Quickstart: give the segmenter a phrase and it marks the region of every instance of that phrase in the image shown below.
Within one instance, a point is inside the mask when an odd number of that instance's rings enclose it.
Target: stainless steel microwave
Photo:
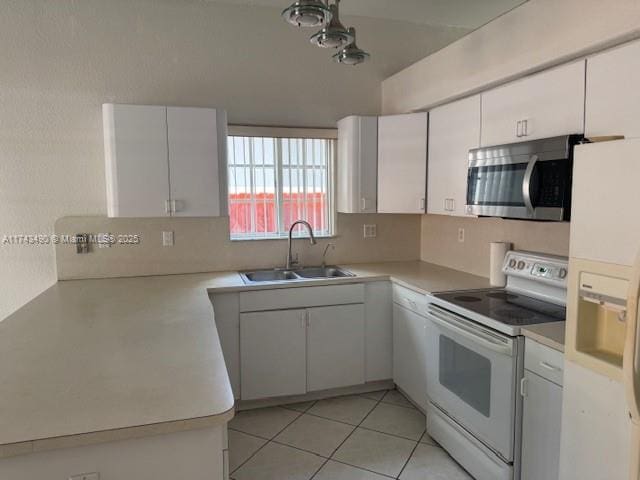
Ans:
[[[584,139],[582,135],[568,135],[564,136],[470,150],[467,189],[467,213],[475,215],[534,220],[555,221],[568,221],[570,217],[573,147]]]

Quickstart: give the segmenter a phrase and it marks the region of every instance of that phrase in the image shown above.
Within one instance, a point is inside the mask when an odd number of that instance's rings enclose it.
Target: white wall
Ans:
[[[529,0],[529,1],[441,50],[383,81],[383,113],[398,113],[424,109],[514,78],[603,48],[640,35],[640,2],[636,0]]]
[[[512,243],[514,249],[569,256],[569,222],[536,222],[495,218],[473,218],[436,215],[421,215],[421,260],[486,277],[489,277],[489,244],[493,241],[504,241]],[[460,228],[465,229],[464,242],[458,242],[458,232]]]
[[[380,108],[380,80],[463,34],[467,30],[424,26],[362,18],[345,18],[358,27],[359,43],[373,54],[371,63],[354,68],[333,64],[328,53],[307,43],[309,32],[293,29],[280,20],[278,9],[218,4],[195,0],[1,0],[0,5],[0,155],[0,235],[51,233],[56,219],[70,215],[98,215],[106,213],[100,104],[104,102],[139,103],[224,107],[228,110],[231,123],[329,127],[347,113],[376,114]],[[0,245],[0,320],[54,282],[56,277],[53,247]]]

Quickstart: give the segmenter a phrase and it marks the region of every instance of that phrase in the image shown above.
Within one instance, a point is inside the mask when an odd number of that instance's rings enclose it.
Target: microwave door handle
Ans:
[[[534,213],[534,207],[532,203],[531,196],[531,182],[534,170],[536,165],[538,161],[538,155],[532,155],[528,163],[526,168],[522,186],[523,199],[526,207],[528,211],[532,214]]]

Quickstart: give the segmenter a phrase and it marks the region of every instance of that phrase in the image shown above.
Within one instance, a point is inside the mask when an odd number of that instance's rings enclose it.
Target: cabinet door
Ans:
[[[427,213],[448,215],[467,216],[465,212],[468,164],[468,153],[470,149],[479,147],[481,118],[480,117],[480,96],[476,95],[459,101],[436,108],[429,113],[429,139],[427,205]]]
[[[394,376],[394,382],[417,404],[426,410],[427,404],[426,350],[426,319],[401,306],[394,304],[393,310],[394,362],[393,368]]]
[[[168,215],[169,187],[166,112],[166,107],[158,106],[124,105],[104,104],[103,108],[106,172],[107,205],[109,217],[160,217]]]
[[[427,136],[427,113],[421,113],[378,117],[378,213],[424,213],[426,198]]]
[[[562,399],[562,388],[555,384],[529,371],[525,371],[522,443],[522,465],[521,476],[522,480],[558,479],[559,475]]]
[[[337,190],[337,211],[343,213],[375,213],[377,209],[377,136],[378,124],[377,117],[351,116],[338,121]]]
[[[584,126],[585,61],[579,61],[519,80],[486,92],[482,94],[482,146],[490,146],[569,134],[583,133]]]
[[[222,184],[226,179],[226,175],[220,175],[226,164],[226,159],[219,154],[227,150],[224,144],[226,140],[226,117],[223,112],[214,109],[200,108],[168,107],[167,112],[170,187],[172,206],[172,214],[176,216],[219,216],[221,212],[221,196],[226,190]]]
[[[364,341],[365,335],[364,304],[359,304],[312,308],[308,310],[307,338],[307,387],[309,391],[314,391],[363,384],[365,380],[365,350]]]
[[[241,399],[246,400],[306,393],[306,310],[285,310],[264,312],[244,313],[240,315],[241,384]]]
[[[613,135],[623,135],[627,138],[640,137],[640,89],[636,88],[640,81],[640,41],[636,41],[592,57],[587,60],[585,132],[586,137]]]

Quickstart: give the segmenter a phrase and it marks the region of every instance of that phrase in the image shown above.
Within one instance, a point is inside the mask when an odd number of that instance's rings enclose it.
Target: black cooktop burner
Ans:
[[[467,296],[462,295],[454,297],[455,299],[461,302],[479,302],[483,299],[475,296]]]
[[[504,292],[489,292],[491,293],[486,293],[486,296],[492,298],[504,300],[508,300],[517,298],[519,296],[510,293]]]
[[[511,308],[505,308],[503,309],[499,309],[495,311],[496,316],[500,319],[505,318],[511,321],[521,323],[531,319],[537,315],[533,312],[524,310],[520,310]]]
[[[564,321],[566,312],[565,307],[541,300],[501,289],[488,289],[486,290],[462,291],[435,294],[436,297],[470,311],[512,326],[520,326],[559,321]]]

